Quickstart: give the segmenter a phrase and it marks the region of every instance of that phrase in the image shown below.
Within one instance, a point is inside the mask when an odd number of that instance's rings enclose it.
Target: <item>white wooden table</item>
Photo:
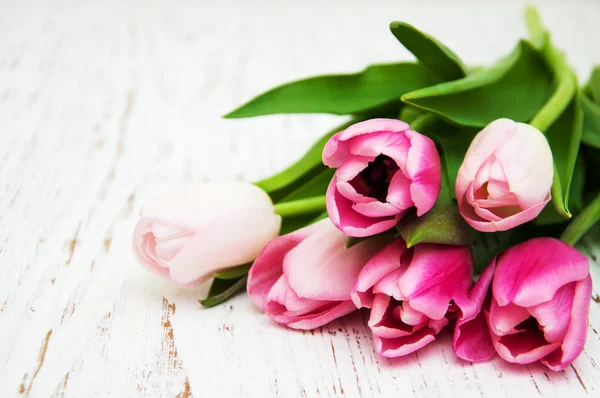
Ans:
[[[188,182],[221,179],[252,181],[275,172],[297,157],[322,133],[341,121],[332,116],[277,116],[244,120],[223,120],[219,116],[264,90],[286,81],[315,74],[359,70],[369,63],[410,59],[410,54],[397,43],[386,27],[392,19],[403,19],[437,36],[471,64],[487,64],[508,51],[525,32],[521,3],[501,1],[422,2],[380,1],[370,5],[365,1],[247,2],[203,1],[151,5],[141,0],[118,6],[100,2],[0,3],[0,397],[131,397],[308,397],[565,396],[600,395],[600,272],[596,276],[586,349],[568,370],[556,374],[539,365],[513,366],[498,359],[477,366],[457,360],[452,353],[449,333],[411,356],[390,361],[375,354],[363,313],[358,312],[313,332],[288,331],[271,323],[242,294],[221,307],[205,310],[197,303],[207,289],[178,289],[145,272],[131,255],[130,238],[140,205],[149,197]],[[541,3],[541,15],[581,77],[586,80],[592,65],[600,63],[600,3],[595,0]],[[581,246],[596,261],[600,248],[591,237]]]

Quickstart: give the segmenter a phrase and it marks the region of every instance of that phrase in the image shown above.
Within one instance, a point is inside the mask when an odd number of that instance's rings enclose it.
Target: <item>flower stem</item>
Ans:
[[[320,212],[324,211],[326,207],[326,199],[325,195],[322,195],[293,201],[277,203],[274,207],[276,213],[283,217],[291,217]]]
[[[575,245],[590,228],[600,220],[600,193],[589,205],[584,208],[582,212],[571,221],[560,237],[561,240],[571,245]]]
[[[432,114],[422,114],[413,120],[410,124],[410,129],[419,132],[428,127],[436,121],[438,119]]]
[[[558,85],[555,91],[547,102],[533,118],[529,124],[544,132],[551,126],[563,112],[571,101],[577,89],[577,82],[575,76],[567,63],[563,53],[553,46],[548,33],[541,23],[539,15],[534,7],[528,7],[526,11],[526,20],[531,40],[536,47],[540,50],[543,57],[550,68]]]

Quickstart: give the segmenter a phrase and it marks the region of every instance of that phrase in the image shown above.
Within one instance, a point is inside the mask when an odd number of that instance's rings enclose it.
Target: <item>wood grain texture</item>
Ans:
[[[163,4],[134,1],[119,5],[97,2],[0,2],[0,396],[5,397],[143,397],[332,397],[597,396],[600,392],[600,273],[600,233],[588,238],[581,246],[594,262],[594,291],[586,349],[568,370],[556,373],[538,365],[512,366],[497,359],[484,364],[459,362],[452,354],[448,333],[413,355],[392,361],[375,355],[363,312],[358,312],[313,332],[289,331],[275,325],[257,311],[243,295],[222,306],[203,310],[198,303],[207,289],[177,289],[140,269],[130,251],[130,238],[140,205],[149,197],[187,182],[220,179],[252,181],[278,170],[303,153],[320,134],[340,122],[333,116],[280,116],[230,121],[219,117],[260,92],[282,82],[314,74],[360,70],[369,63],[411,59],[386,28],[392,19],[402,19],[444,39],[468,64],[486,64],[508,51],[525,31],[521,15],[523,2],[463,0],[454,4],[426,1],[275,2],[171,2]],[[542,2],[541,13],[559,47],[564,48],[583,81],[593,65],[600,63],[599,31],[600,3],[581,0],[569,2]]]

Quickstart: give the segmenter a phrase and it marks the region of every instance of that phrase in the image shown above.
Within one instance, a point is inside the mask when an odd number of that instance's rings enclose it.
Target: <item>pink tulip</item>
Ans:
[[[555,371],[566,369],[581,352],[585,342],[591,293],[591,280],[587,258],[571,246],[556,239],[544,237],[533,239],[515,246],[493,259],[474,287],[470,295],[470,306],[463,306],[463,313],[457,322],[453,340],[454,352],[461,358],[471,361],[487,360],[496,352],[504,359],[513,363],[527,364],[540,360],[546,366]]]
[[[441,172],[439,155],[433,142],[428,138],[410,129],[409,125],[404,122],[393,119],[373,119],[352,125],[345,130],[334,135],[326,144],[323,151],[323,163],[337,170],[329,186],[327,193],[327,209],[329,216],[336,227],[349,236],[362,237],[377,234],[393,227],[409,208],[415,207],[419,216],[427,212],[433,207],[441,187]]]
[[[504,231],[529,221],[538,216],[551,197],[550,192],[553,179],[553,164],[552,153],[544,135],[537,129],[527,124],[514,122],[508,119],[498,119],[487,126],[474,138],[466,154],[462,165],[459,170],[455,186],[459,209],[464,219],[475,229],[485,232]]]
[[[278,234],[282,218],[274,212],[274,208],[267,194],[255,185],[240,183],[205,183],[207,184],[190,185],[178,190],[161,195],[147,202],[140,211],[141,218],[136,225],[133,237],[133,251],[139,262],[156,274],[165,278],[177,285],[190,286],[200,283],[211,276],[217,271],[251,262],[267,242]]]
[[[459,313],[460,305],[465,302],[472,278],[473,268],[470,250],[465,246],[452,246],[433,244],[420,244],[408,249],[402,239],[398,239],[386,247],[369,261],[360,273],[353,289],[352,298],[356,306],[371,308],[368,324],[372,331],[377,352],[386,357],[397,357],[411,353],[435,340],[435,336]]]
[[[335,228],[328,218],[284,236],[277,237],[267,244],[250,269],[247,287],[249,296],[255,305],[276,321],[291,328],[308,330],[316,328],[357,309],[349,297],[353,284],[361,269],[371,256],[377,252],[385,242],[380,237],[364,241],[345,249],[346,236]]]

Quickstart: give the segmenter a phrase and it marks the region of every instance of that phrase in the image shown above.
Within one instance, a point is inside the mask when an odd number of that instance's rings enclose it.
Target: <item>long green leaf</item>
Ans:
[[[306,183],[300,186],[279,201],[280,203],[289,201],[293,201],[307,198],[317,196],[325,195],[330,182],[335,172],[335,169],[326,168],[326,169],[322,171],[312,179]]]
[[[274,114],[293,113],[327,113],[339,115],[350,115],[370,110],[395,101],[403,94],[416,89],[434,84],[440,81],[438,77],[420,64],[410,63],[395,63],[397,64],[373,65],[358,73],[345,75],[330,75],[314,77],[285,84],[258,96],[225,116],[227,118],[240,118]]]
[[[226,270],[220,271],[214,274],[214,277],[220,279],[225,279],[227,280],[240,278],[247,274],[252,264],[251,263],[246,264],[231,268]]]
[[[407,49],[426,67],[445,81],[459,79],[467,75],[467,69],[459,58],[451,50],[431,36],[404,22],[395,21],[390,24],[390,29],[393,34],[403,45]]]
[[[213,281],[207,298],[203,300],[199,300],[200,304],[205,307],[212,307],[222,303],[229,299],[238,293],[245,289],[248,277],[246,275],[238,279],[221,279],[215,278]]]
[[[438,199],[433,208],[421,217],[417,217],[415,212],[413,211],[402,218],[396,227],[403,239],[406,241],[407,247],[411,247],[417,244],[424,243],[433,243],[453,245],[468,245],[476,238],[476,231],[467,224],[459,212],[457,204],[454,200]]]
[[[598,105],[585,95],[581,95],[581,103],[584,116],[583,125],[582,142],[587,145],[600,149],[600,105]]]
[[[322,151],[327,141],[336,133],[343,130],[359,120],[353,119],[335,128],[324,135],[298,160],[293,164],[284,170],[270,177],[256,183],[256,185],[268,193],[275,202],[290,194],[298,187],[309,181],[314,177],[326,170],[328,167],[322,164]]]
[[[538,51],[528,42],[522,40],[511,54],[499,61],[490,68],[481,70],[459,80],[443,83],[405,94],[400,98],[407,104],[431,112],[452,123],[474,127],[484,127],[492,121],[504,117],[520,122],[528,122],[549,98],[553,90],[552,75]]]
[[[552,203],[554,208],[558,214],[565,218],[571,218],[571,213],[569,207],[569,195],[573,173],[582,136],[583,116],[580,93],[576,90],[575,94],[568,104],[566,109],[559,115],[557,120],[545,131],[546,136],[552,150],[555,168],[554,173],[554,180],[551,191],[552,197]]]
[[[600,104],[600,65],[594,67],[591,74],[590,79],[587,86],[592,98],[596,104]]]

